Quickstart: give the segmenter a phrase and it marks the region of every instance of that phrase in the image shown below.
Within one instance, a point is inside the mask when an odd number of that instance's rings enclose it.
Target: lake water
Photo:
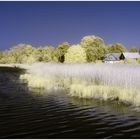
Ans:
[[[55,91],[49,92],[37,89],[28,89],[27,85],[19,80],[19,76],[22,71],[11,69],[13,68],[0,68],[0,138],[82,138],[140,138],[140,113],[138,112],[132,107],[116,102],[105,102],[93,99],[89,100],[72,97],[68,96],[64,91]]]

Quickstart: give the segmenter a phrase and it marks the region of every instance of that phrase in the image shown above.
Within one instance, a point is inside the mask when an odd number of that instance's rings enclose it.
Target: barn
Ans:
[[[127,58],[136,59],[136,61],[139,57],[140,59],[140,54],[136,52],[135,53],[125,52],[126,53],[122,53],[120,57],[121,60],[123,60]]]

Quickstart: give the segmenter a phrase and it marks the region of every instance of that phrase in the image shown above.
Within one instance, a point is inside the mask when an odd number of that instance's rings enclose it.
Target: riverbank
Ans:
[[[27,64],[0,64],[0,68],[4,67],[13,68],[18,68],[25,69],[29,69],[31,66]]]
[[[25,73],[29,68],[30,70],[30,66],[25,64],[0,64],[0,71],[3,72],[16,72]]]

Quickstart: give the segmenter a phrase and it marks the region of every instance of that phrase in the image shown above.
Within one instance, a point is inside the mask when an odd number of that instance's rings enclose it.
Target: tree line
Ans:
[[[48,46],[40,47],[36,48],[31,45],[27,44],[19,44],[16,46],[4,51],[0,51],[0,63],[4,64],[17,63],[21,63],[30,64],[36,62],[45,62],[64,63],[86,63],[95,62],[99,60],[103,60],[106,53],[120,53],[128,51],[126,48],[125,46],[119,43],[117,43],[106,46],[103,39],[97,36],[91,35],[93,36],[86,36],[82,38],[79,44],[75,45],[73,45],[67,42],[65,42],[61,44],[56,47]],[[138,52],[138,49],[133,47],[129,51],[132,52]]]

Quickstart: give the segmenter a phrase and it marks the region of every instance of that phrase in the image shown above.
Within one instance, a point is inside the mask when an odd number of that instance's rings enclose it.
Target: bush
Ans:
[[[137,61],[140,65],[140,58],[138,58]]]
[[[138,64],[138,61],[135,59],[130,58],[126,58],[124,61],[124,63],[125,63]]]
[[[103,61],[101,60],[96,60],[95,63],[103,63]]]

